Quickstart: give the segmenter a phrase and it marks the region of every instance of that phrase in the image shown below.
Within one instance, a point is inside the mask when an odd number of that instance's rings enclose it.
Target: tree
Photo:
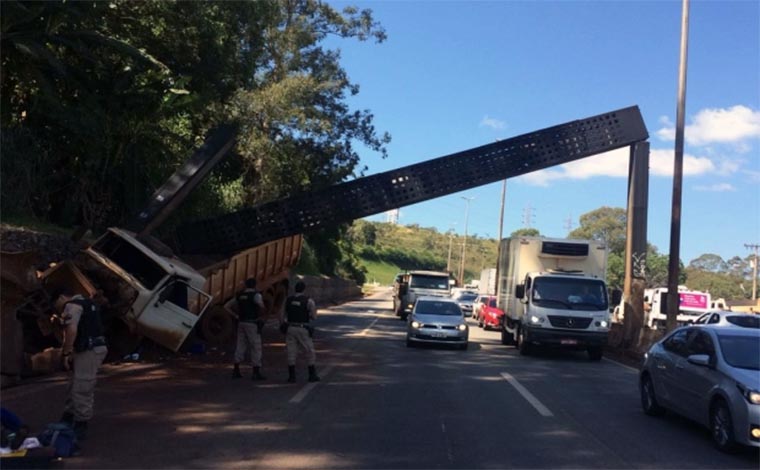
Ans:
[[[689,267],[694,269],[712,272],[727,272],[727,264],[718,254],[703,254],[689,263]]]
[[[569,238],[591,239],[604,241],[608,246],[609,252],[620,253],[624,253],[625,249],[626,231],[626,211],[622,208],[602,207],[584,214],[580,216],[580,226],[574,230],[569,234]]]
[[[540,236],[540,233],[538,229],[532,228],[521,228],[512,232],[510,236],[513,237],[527,236],[528,237],[535,237]]]
[[[667,286],[669,277],[669,256],[664,254],[660,254],[654,245],[649,244],[646,265],[646,284],[647,288],[662,287]],[[682,285],[686,283],[688,276],[687,272],[684,268],[683,262],[679,261],[679,275],[678,284]]]

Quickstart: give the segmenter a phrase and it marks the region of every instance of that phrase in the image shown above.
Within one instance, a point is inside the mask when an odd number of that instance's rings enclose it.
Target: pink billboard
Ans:
[[[692,293],[685,292],[687,293],[679,293],[680,309],[691,309],[695,308],[700,309],[707,309],[709,304],[708,295],[704,294]]]

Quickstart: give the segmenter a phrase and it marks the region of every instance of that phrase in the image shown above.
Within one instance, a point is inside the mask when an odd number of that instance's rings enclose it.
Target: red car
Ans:
[[[476,319],[479,326],[485,330],[492,328],[498,328],[503,320],[504,313],[501,309],[497,308],[496,296],[489,296],[482,300],[482,304],[478,310]]]

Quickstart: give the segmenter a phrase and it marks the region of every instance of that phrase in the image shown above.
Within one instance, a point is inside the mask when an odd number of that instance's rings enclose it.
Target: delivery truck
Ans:
[[[497,272],[496,268],[489,268],[481,271],[481,275],[479,284],[478,289],[479,294],[496,295],[496,278]]]
[[[676,319],[678,325],[683,325],[693,321],[698,317],[711,309],[712,305],[711,296],[709,292],[705,292],[693,290],[684,285],[678,286],[679,306],[679,310]],[[665,328],[667,319],[667,299],[668,287],[657,287],[659,288],[646,289],[644,294],[645,310],[645,325],[652,329],[661,329]]]
[[[593,361],[602,358],[610,327],[608,292],[605,282],[607,251],[605,243],[593,240],[548,239],[537,237],[512,237],[501,241],[499,254],[497,296],[498,307],[506,313],[500,329],[502,344],[514,344],[523,355],[530,354],[536,347],[562,347],[586,350]]]

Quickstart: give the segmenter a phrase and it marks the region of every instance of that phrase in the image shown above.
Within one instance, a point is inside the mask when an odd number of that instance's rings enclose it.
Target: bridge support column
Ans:
[[[623,299],[624,326],[623,339],[623,347],[628,349],[637,348],[645,319],[644,304],[644,291],[646,287],[647,222],[649,162],[649,143],[644,141],[633,144],[630,149],[627,213],[626,259]]]

